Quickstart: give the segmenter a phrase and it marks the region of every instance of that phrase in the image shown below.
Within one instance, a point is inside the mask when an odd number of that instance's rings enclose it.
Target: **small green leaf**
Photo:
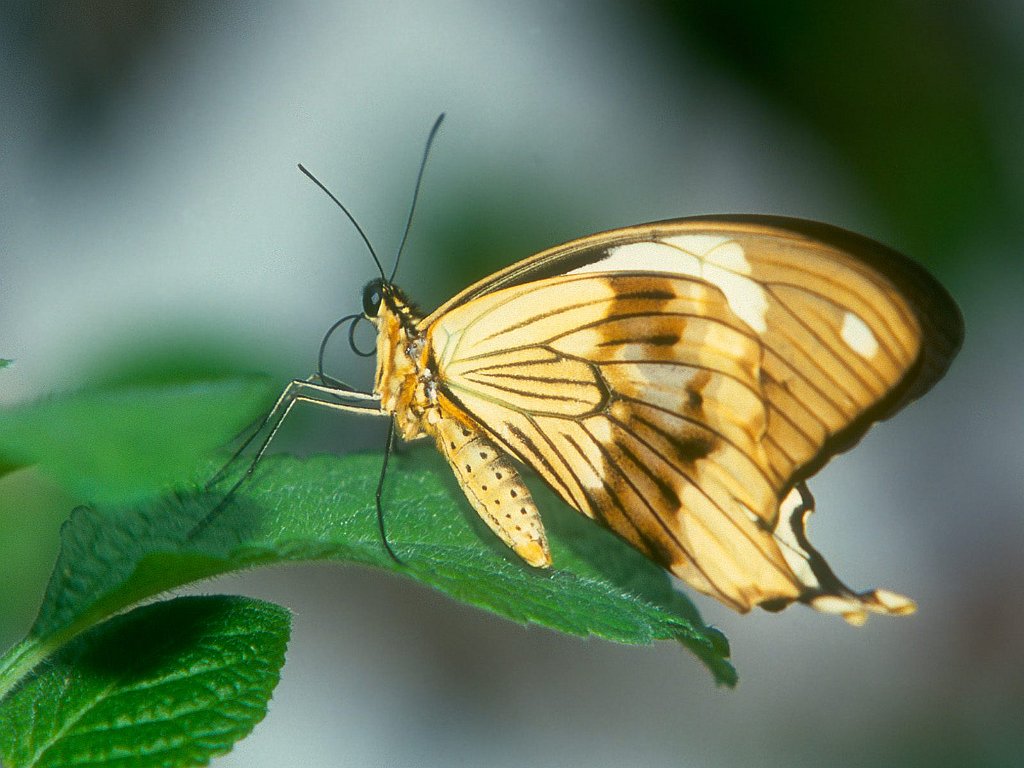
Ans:
[[[8,359],[4,359],[0,358],[0,369],[6,367],[13,362],[12,360]]]
[[[321,456],[306,460],[275,456],[261,463],[255,475],[198,536],[195,528],[221,500],[221,493],[191,492],[119,509],[78,509],[62,530],[62,551],[29,641],[41,645],[53,638],[72,636],[104,617],[165,589],[222,572],[287,561],[326,560],[360,563],[388,569],[430,585],[455,598],[521,622],[532,622],[575,635],[594,635],[622,643],[648,643],[658,639],[677,639],[697,654],[723,684],[735,681],[724,636],[704,624],[693,605],[673,588],[667,573],[590,520],[569,510],[544,487],[533,485],[548,530],[555,565],[551,570],[535,570],[521,563],[477,520],[436,451],[416,451],[410,456],[394,457],[383,501],[389,541],[405,565],[396,564],[382,547],[374,502],[381,458],[375,455]],[[3,669],[0,665],[0,694],[3,689]]]
[[[239,378],[94,390],[20,406],[0,411],[0,465],[11,467],[37,464],[79,497],[101,505],[130,502],[192,475],[209,454],[229,441],[263,410],[274,393],[269,381],[262,377]]]
[[[0,755],[6,768],[66,768],[74,765],[95,768],[165,768],[205,765],[211,757],[225,753],[264,717],[269,698],[278,681],[290,630],[288,611],[273,604],[244,598],[219,596],[180,598],[139,608],[83,634],[27,677],[0,705]]]

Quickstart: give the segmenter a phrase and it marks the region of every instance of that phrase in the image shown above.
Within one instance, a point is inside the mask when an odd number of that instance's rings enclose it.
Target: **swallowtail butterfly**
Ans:
[[[358,393],[322,376],[293,382],[280,397],[274,430],[295,402],[306,401],[344,410],[368,410],[342,401],[362,401],[371,413],[387,416],[404,440],[430,437],[447,460],[472,507],[501,540],[529,565],[545,568],[552,562],[540,513],[520,475],[519,463],[531,468],[570,506],[607,527],[694,588],[743,613],[756,605],[774,611],[796,600],[860,624],[870,611],[901,615],[915,610],[912,600],[887,590],[853,591],[843,584],[805,537],[805,521],[814,504],[803,483],[836,454],[854,446],[871,426],[925,393],[945,373],[963,338],[962,318],[951,296],[919,265],[877,242],[830,225],[774,216],[734,215],[678,219],[609,230],[545,250],[473,284],[424,318],[383,274],[364,289],[364,315],[377,327],[376,376],[372,393]]]

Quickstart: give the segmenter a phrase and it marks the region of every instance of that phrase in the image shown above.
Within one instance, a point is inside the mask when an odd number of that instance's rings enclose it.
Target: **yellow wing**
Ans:
[[[798,599],[861,621],[865,608],[890,612],[911,611],[911,602],[882,590],[858,595],[846,590],[806,541],[796,486],[835,453],[852,445],[871,424],[923,392],[944,372],[963,334],[958,312],[946,293],[915,264],[873,242],[828,226],[779,219],[734,217],[663,222],[595,235],[537,255],[468,289],[421,323],[429,339],[441,406],[470,418],[512,454],[534,468],[571,506],[604,523],[640,550],[699,589],[742,611],[758,604],[776,608]]]

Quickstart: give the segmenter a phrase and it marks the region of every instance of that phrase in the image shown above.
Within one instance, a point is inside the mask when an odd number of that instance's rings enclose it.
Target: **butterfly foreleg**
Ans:
[[[439,448],[451,466],[464,493],[477,513],[498,537],[528,564],[535,567],[547,567],[551,565],[551,555],[540,515],[529,491],[509,457],[481,432],[450,418],[442,418],[431,426]]]

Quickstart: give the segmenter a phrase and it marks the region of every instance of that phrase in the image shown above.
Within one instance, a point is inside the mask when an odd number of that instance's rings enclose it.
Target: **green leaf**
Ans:
[[[95,768],[137,768],[205,765],[211,757],[225,753],[262,719],[282,666],[290,629],[288,612],[273,604],[244,598],[219,596],[181,598],[140,608],[109,621],[76,639],[24,680],[0,706],[0,755],[6,768],[63,768],[86,765]]]
[[[13,362],[12,360],[8,359],[4,359],[0,358],[0,369],[6,367]]]
[[[62,549],[42,607],[29,637],[30,656],[38,656],[52,639],[72,636],[104,617],[153,594],[200,578],[256,565],[309,560],[352,562],[388,569],[434,587],[451,596],[522,623],[532,622],[575,635],[594,635],[621,643],[649,643],[660,638],[681,641],[706,663],[719,681],[731,685],[735,679],[724,636],[704,624],[692,604],[673,588],[667,573],[611,534],[564,506],[545,487],[533,486],[548,529],[555,567],[538,571],[521,563],[477,520],[436,451],[415,451],[413,455],[394,457],[383,502],[389,541],[405,565],[396,564],[383,549],[373,500],[382,458],[375,455],[321,456],[306,460],[275,456],[260,463],[256,474],[200,534],[189,537],[221,499],[221,494],[196,490],[125,508],[77,509],[62,531]],[[4,689],[4,668],[0,665],[0,695]]]
[[[232,439],[266,407],[274,392],[268,380],[262,377],[242,377],[229,379],[100,389],[37,402],[0,411],[0,466],[12,467],[37,464],[80,498],[101,504],[122,503],[138,499],[193,474],[209,454]]]

